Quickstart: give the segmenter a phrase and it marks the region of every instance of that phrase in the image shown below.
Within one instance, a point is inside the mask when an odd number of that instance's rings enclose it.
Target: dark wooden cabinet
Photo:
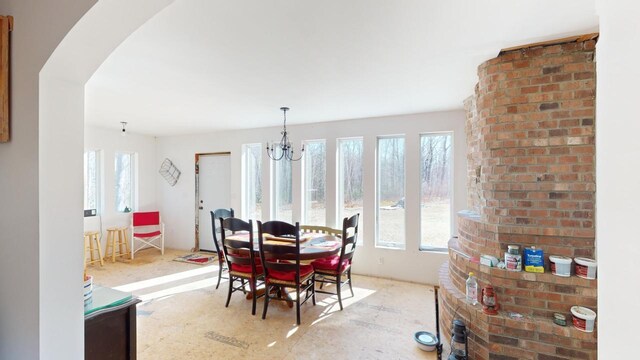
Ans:
[[[98,311],[89,315],[85,316],[85,360],[120,359],[136,359],[136,304],[141,301],[135,298],[123,304]]]

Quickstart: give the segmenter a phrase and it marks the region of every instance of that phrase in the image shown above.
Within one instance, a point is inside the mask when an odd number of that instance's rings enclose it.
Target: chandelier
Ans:
[[[282,137],[279,143],[267,143],[267,153],[269,157],[273,160],[277,161],[283,159],[293,161],[297,161],[301,159],[304,151],[304,145],[302,146],[299,157],[295,158],[293,148],[288,136],[286,125],[286,112],[291,109],[287,107],[282,107],[279,109],[283,111],[284,119],[284,124],[283,129],[281,132]]]

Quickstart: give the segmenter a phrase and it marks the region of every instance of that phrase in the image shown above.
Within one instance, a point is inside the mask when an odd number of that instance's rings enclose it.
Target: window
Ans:
[[[304,177],[304,212],[303,223],[313,225],[326,225],[326,203],[325,199],[326,187],[326,145],[324,140],[305,141],[305,151],[304,164],[305,168]]]
[[[437,250],[446,249],[451,235],[451,205],[452,199],[451,195],[452,165],[452,135],[448,133],[426,134],[421,136],[421,237],[420,250]]]
[[[99,212],[101,192],[100,183],[100,155],[99,151],[93,150],[84,152],[84,209],[95,209]]]
[[[405,142],[402,136],[378,138],[377,151],[377,217],[376,246],[383,247],[405,249],[405,210],[404,206],[405,198]]]
[[[135,172],[135,153],[115,153],[115,203],[116,211],[121,212],[132,212],[135,207],[135,189],[136,185]]]
[[[352,216],[360,212],[359,224],[358,244],[363,244],[363,170],[362,166],[363,158],[363,138],[350,138],[348,139],[337,139],[338,159],[338,216],[337,227],[341,227],[343,218]]]
[[[262,169],[262,144],[246,144],[244,151],[245,156],[244,183],[244,190],[245,202],[244,206],[245,218],[256,220],[261,220],[262,204],[262,183],[261,179]]]
[[[293,218],[292,213],[293,194],[292,189],[292,162],[288,160],[284,159],[279,161],[274,161],[275,165],[274,178],[274,200],[275,209],[274,207],[275,219],[278,220],[291,223]]]

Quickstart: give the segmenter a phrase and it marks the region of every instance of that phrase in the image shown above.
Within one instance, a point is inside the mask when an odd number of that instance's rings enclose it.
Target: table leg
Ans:
[[[292,309],[294,305],[294,301],[290,295],[286,288],[282,288],[281,297],[280,295],[281,298],[286,300],[287,306]],[[259,296],[263,295],[266,291],[264,287],[257,289],[256,292],[257,296]],[[253,293],[249,292],[246,296],[247,301],[248,300],[252,300],[253,298]],[[273,290],[274,292],[278,290]]]

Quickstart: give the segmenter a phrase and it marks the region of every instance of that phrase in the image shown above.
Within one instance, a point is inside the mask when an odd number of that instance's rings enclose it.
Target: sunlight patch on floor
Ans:
[[[158,291],[147,294],[137,296],[144,303],[153,300],[165,297],[202,289],[210,287],[215,287],[217,282],[217,278],[209,278],[201,280],[195,281]],[[220,283],[228,281],[224,279]]]
[[[125,292],[131,292],[180,280],[205,274],[217,272],[219,268],[218,264],[195,269],[158,277],[113,287],[114,289]]]
[[[288,338],[295,334],[297,331],[299,327],[297,326],[293,328],[287,333],[286,338]]]
[[[315,325],[328,318],[333,314],[341,311],[338,300],[337,295],[318,294],[321,295],[326,295],[329,296],[315,303],[326,308],[320,313],[318,318],[312,322],[311,326]],[[342,298],[343,308],[346,310],[349,306],[358,302],[377,292],[375,290],[353,287],[354,295],[352,298],[349,291],[346,295],[344,290],[343,292]]]

